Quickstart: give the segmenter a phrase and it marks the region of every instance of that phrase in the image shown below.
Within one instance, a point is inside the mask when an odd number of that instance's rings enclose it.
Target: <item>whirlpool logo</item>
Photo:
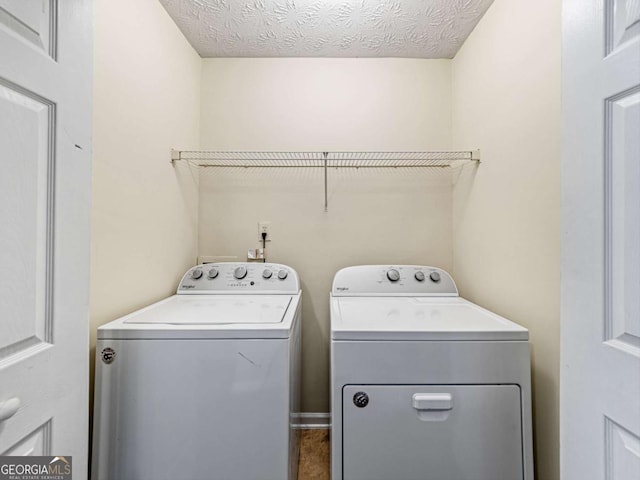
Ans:
[[[68,456],[0,456],[0,480],[72,480],[72,457]]]

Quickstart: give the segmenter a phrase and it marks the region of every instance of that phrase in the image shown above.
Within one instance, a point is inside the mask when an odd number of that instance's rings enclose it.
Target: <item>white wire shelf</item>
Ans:
[[[258,152],[222,151],[173,151],[172,153],[172,162],[179,161],[185,161],[194,166],[203,167],[252,168],[306,168],[310,167],[321,168],[418,168],[449,167],[469,162],[479,161],[479,151],[433,151],[411,152]]]
[[[455,151],[390,152],[253,152],[231,151],[184,151],[172,150],[171,162],[186,162],[190,165],[203,168],[323,168],[324,182],[324,201],[325,211],[328,211],[328,170],[333,169],[347,168],[356,169],[366,168],[373,169],[381,169],[392,168],[398,169],[419,168],[446,168],[472,162],[480,162],[479,150]]]

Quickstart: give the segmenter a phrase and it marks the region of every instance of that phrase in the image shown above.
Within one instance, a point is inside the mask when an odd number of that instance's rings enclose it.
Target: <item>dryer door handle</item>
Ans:
[[[417,393],[413,395],[413,406],[416,410],[423,411],[447,411],[453,409],[453,401],[451,393]]]

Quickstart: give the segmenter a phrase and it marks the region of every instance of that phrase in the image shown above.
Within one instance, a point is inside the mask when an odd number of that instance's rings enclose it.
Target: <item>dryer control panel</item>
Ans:
[[[332,296],[458,296],[458,290],[451,276],[445,271],[436,267],[409,265],[366,265],[345,268],[337,272],[334,278],[332,289]]]
[[[295,270],[288,266],[279,264],[271,263],[226,262],[224,263],[211,263],[198,265],[188,270],[183,277],[178,287],[177,294],[297,294],[300,290],[299,278]]]

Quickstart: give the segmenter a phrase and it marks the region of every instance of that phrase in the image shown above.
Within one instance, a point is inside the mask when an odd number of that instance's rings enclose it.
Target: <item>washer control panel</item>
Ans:
[[[457,288],[451,276],[445,271],[436,267],[409,265],[368,265],[348,267],[337,272],[334,278],[332,290],[332,296],[458,296]]]
[[[177,290],[177,294],[236,294],[240,293],[259,294],[297,294],[300,289],[299,279],[295,270],[285,265],[270,263],[230,263],[213,263],[197,265],[188,270],[183,277]]]

